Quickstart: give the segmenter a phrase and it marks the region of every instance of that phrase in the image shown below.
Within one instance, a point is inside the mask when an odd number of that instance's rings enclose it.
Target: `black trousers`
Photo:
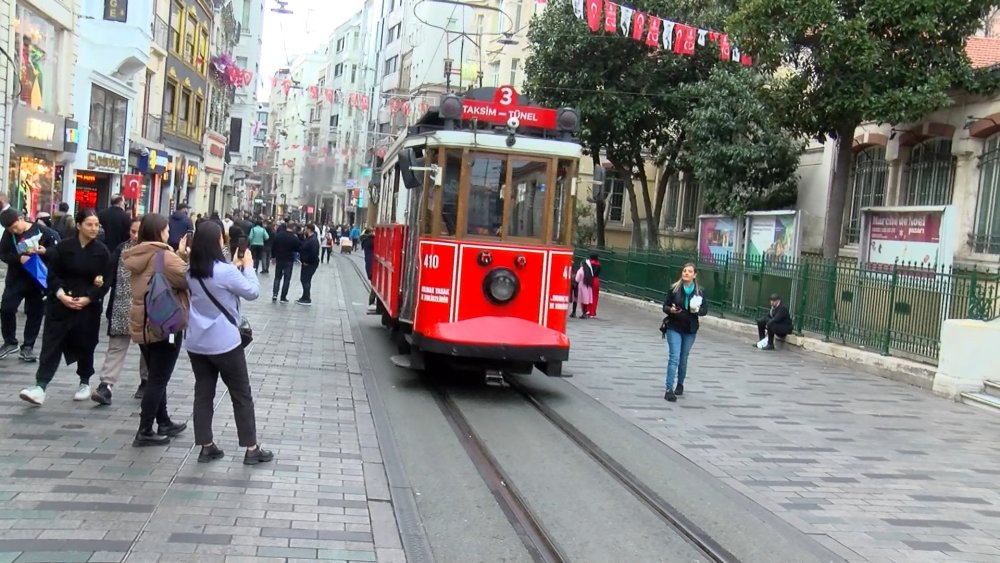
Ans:
[[[229,352],[216,355],[204,355],[188,352],[195,378],[195,391],[193,417],[196,444],[204,446],[214,442],[212,427],[217,382],[221,378],[231,397],[239,443],[243,447],[250,447],[257,444],[254,406],[244,351],[240,346]]]
[[[271,249],[266,243],[263,248],[261,260],[262,264],[262,273],[269,273],[270,267]]]
[[[152,430],[154,420],[159,425],[170,424],[170,418],[167,411],[167,387],[178,358],[182,343],[182,334],[177,334],[173,343],[166,341],[147,344],[140,344],[140,350],[148,368],[148,378],[142,400],[141,407],[139,431],[143,432]]]
[[[323,245],[322,250],[322,256],[321,261],[329,263],[330,259],[332,255],[332,247]]]
[[[773,347],[775,336],[782,337],[788,336],[789,332],[784,330],[777,330],[777,331],[770,327],[769,328],[767,319],[758,319],[757,324],[759,339],[763,339],[766,336],[768,340],[768,345]]]
[[[275,265],[275,273],[272,296],[277,297],[279,294],[279,286],[281,290],[281,299],[287,299],[287,296],[292,275],[294,264],[293,260],[285,260],[281,261],[277,261]]]
[[[311,301],[311,291],[312,279],[318,267],[318,264],[312,264],[308,265],[302,264],[300,275],[300,280],[302,287],[302,299],[306,301]]]
[[[44,315],[44,303],[42,289],[35,282],[14,281],[5,286],[0,304],[0,329],[5,344],[18,344],[16,332],[17,324],[16,313],[22,301],[25,305],[26,320],[22,345],[28,347],[33,347],[40,331]]]
[[[79,311],[72,311],[66,308],[52,296],[44,320],[44,329],[36,374],[36,384],[44,389],[52,380],[64,356],[67,364],[76,363],[80,384],[88,384],[94,373],[94,357],[100,330],[102,305],[99,301]]]
[[[259,272],[262,265],[263,247],[262,245],[249,246],[254,263],[255,272]]]

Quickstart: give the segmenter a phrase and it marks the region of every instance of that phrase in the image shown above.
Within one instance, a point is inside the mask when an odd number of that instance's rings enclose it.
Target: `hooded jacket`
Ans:
[[[133,341],[140,344],[147,344],[159,341],[146,331],[145,322],[145,297],[148,286],[156,268],[156,254],[165,251],[163,270],[170,284],[175,290],[183,311],[183,325],[186,326],[190,307],[188,284],[186,277],[187,266],[184,260],[167,244],[158,242],[143,242],[124,251],[122,255],[124,264],[131,274],[131,305],[129,311],[129,332]]]
[[[179,245],[181,239],[188,231],[193,229],[193,224],[190,217],[186,211],[178,210],[173,213],[169,218],[169,234],[168,243],[172,248],[176,249]]]

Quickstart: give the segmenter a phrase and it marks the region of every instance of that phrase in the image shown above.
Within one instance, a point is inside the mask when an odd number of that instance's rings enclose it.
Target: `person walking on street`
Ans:
[[[265,224],[265,230],[268,236],[265,238],[261,260],[261,273],[265,274],[269,274],[269,269],[271,260],[273,240],[275,235],[275,231],[272,223],[269,219]]]
[[[47,250],[53,249],[58,241],[58,234],[39,222],[33,223],[27,221],[12,207],[0,213],[0,224],[6,232],[0,239],[0,259],[7,264],[7,271],[2,299],[0,303],[0,332],[3,336],[3,345],[0,349],[0,360],[16,352],[23,362],[33,362],[37,360],[33,348],[41,328],[44,315],[44,289],[39,279],[30,271],[32,256],[37,254],[44,263],[48,261]],[[26,318],[22,342],[19,346],[17,338],[17,310],[24,301]]]
[[[698,283],[696,266],[692,263],[685,263],[682,269],[680,278],[670,286],[662,308],[667,316],[664,320],[663,331],[668,350],[668,359],[665,383],[666,388],[664,399],[671,402],[677,401],[677,396],[683,395],[689,354],[694,343],[699,326],[699,318],[708,314],[708,303],[704,293]]]
[[[318,238],[315,232],[316,228],[314,224],[310,223],[303,228],[303,238],[300,254],[301,269],[300,280],[302,287],[302,297],[296,301],[297,304],[308,306],[312,304],[311,297],[311,293],[312,279],[319,265],[320,255],[320,246]]]
[[[793,323],[788,308],[782,302],[780,295],[775,293],[770,296],[770,309],[767,316],[757,321],[758,335],[759,340],[763,341],[766,336],[767,342],[761,349],[766,350],[775,350],[774,341],[775,335],[782,339],[793,331]]]
[[[360,237],[361,231],[357,225],[352,225],[350,232],[350,237],[352,245],[352,252],[357,249]]]
[[[217,383],[220,378],[228,390],[232,402],[239,444],[246,449],[243,464],[250,465],[273,461],[273,453],[260,447],[257,438],[254,405],[240,329],[240,299],[255,300],[259,295],[259,283],[251,253],[230,263],[224,259],[222,251],[222,231],[209,227],[196,233],[192,245],[188,282],[191,289],[191,313],[186,346],[195,378],[193,417],[196,443],[202,447],[197,460],[202,464],[222,458],[225,454],[214,441],[212,428]]]
[[[189,213],[189,209],[186,203],[180,203],[174,213],[170,216],[169,223],[169,237],[166,242],[174,249],[178,249],[181,239],[194,229]]]
[[[131,301],[129,313],[129,327],[132,340],[138,344],[148,367],[148,381],[142,397],[139,426],[133,442],[133,447],[164,446],[187,428],[186,423],[176,423],[171,420],[167,406],[167,387],[178,357],[188,319],[189,299],[185,260],[189,236],[180,237],[176,254],[167,242],[170,235],[168,221],[159,214],[148,214],[140,222],[137,245],[123,252],[124,263],[131,275]],[[157,431],[153,431],[154,420],[157,424]],[[161,321],[166,316],[166,322]]]
[[[101,225],[104,231],[104,243],[110,251],[116,250],[119,246],[130,238],[129,236],[132,220],[129,214],[125,209],[125,198],[120,194],[114,194],[111,199],[111,205],[106,209],[100,212],[98,216]]]
[[[45,402],[47,387],[52,380],[63,357],[68,365],[76,363],[80,385],[73,399],[77,401],[89,400],[91,393],[89,382],[94,372],[94,354],[99,338],[103,298],[110,286],[104,282],[112,277],[109,250],[97,238],[101,226],[95,212],[89,209],[78,213],[76,218],[77,236],[62,241],[50,252],[47,278],[48,290],[54,297],[49,298],[45,318],[35,386],[22,390],[19,395],[22,400],[40,406]]]
[[[595,319],[597,316],[597,310],[600,292],[600,281],[601,265],[599,260],[599,256],[595,253],[590,253],[588,260],[593,275],[592,288],[593,292],[589,315]]]
[[[363,252],[366,274],[370,284],[373,280],[374,244],[374,235],[371,228],[366,228],[361,236],[360,242]],[[369,312],[373,312],[375,308],[376,295],[372,287],[369,295],[368,306]]]
[[[276,270],[273,285],[272,302],[278,302],[280,288],[281,303],[288,303],[287,296],[294,266],[295,255],[299,252],[300,244],[299,240],[292,232],[288,231],[285,225],[281,224],[277,228],[274,242],[272,246],[272,252],[274,257]]]
[[[250,230],[248,237],[248,243],[253,259],[255,271],[259,269],[263,256],[263,251],[265,243],[269,237],[268,233],[259,220]]]
[[[112,263],[117,265],[110,283],[109,302],[107,308],[108,330],[108,345],[103,365],[100,372],[100,385],[92,392],[91,399],[102,405],[111,405],[112,390],[116,384],[122,371],[131,342],[131,336],[129,324],[129,314],[132,302],[131,275],[124,263],[123,253],[138,244],[139,219],[134,219],[130,227],[130,238],[117,247],[112,256]],[[144,356],[140,353],[140,383],[133,397],[141,400],[148,377],[148,372]]]
[[[72,215],[68,212],[70,208],[68,202],[61,202],[58,206],[58,211],[53,214],[52,220],[53,228],[59,235],[60,241],[72,238],[76,236],[76,225]]]
[[[583,260],[574,278],[577,286],[577,300],[581,308],[581,319],[587,319],[592,317],[591,308],[593,303],[594,295],[593,287],[594,281],[594,273],[589,260]]]
[[[322,262],[329,263],[333,252],[334,240],[334,235],[331,229],[327,228],[322,240]]]

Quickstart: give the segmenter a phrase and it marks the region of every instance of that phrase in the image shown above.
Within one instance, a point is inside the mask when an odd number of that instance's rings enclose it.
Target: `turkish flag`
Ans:
[[[370,101],[368,96],[365,95],[361,97],[361,106],[363,110],[368,110],[370,106]]]
[[[646,41],[647,46],[655,48],[658,48],[660,44],[661,19],[657,17],[651,17],[648,21],[648,31]]]
[[[697,28],[683,24],[677,23],[675,29],[674,53],[680,55],[693,55],[695,50]]]
[[[124,175],[122,181],[122,194],[125,199],[130,200],[135,200],[140,199],[142,187],[142,176],[137,174],[135,175]],[[156,163],[150,163],[150,168],[154,167]]]
[[[311,98],[314,99],[318,99],[319,91],[318,86],[314,85],[308,86],[308,90]]]
[[[636,11],[634,15],[632,34],[632,39],[640,42],[643,38],[645,27],[648,17],[646,13],[638,11]]]
[[[596,32],[600,29],[604,5],[604,0],[587,0],[587,16],[588,24],[592,32]]]
[[[331,89],[327,88],[326,90],[325,88],[325,96],[328,103],[333,103],[334,101],[334,91]]]
[[[604,28],[605,32],[613,34],[617,31],[617,5],[611,2],[607,2],[605,5],[605,13]]]

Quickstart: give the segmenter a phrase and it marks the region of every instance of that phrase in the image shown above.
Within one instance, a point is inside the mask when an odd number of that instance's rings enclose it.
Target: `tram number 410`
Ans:
[[[424,256],[422,266],[426,269],[438,269],[440,265],[440,260],[439,255],[435,254],[428,254]]]

